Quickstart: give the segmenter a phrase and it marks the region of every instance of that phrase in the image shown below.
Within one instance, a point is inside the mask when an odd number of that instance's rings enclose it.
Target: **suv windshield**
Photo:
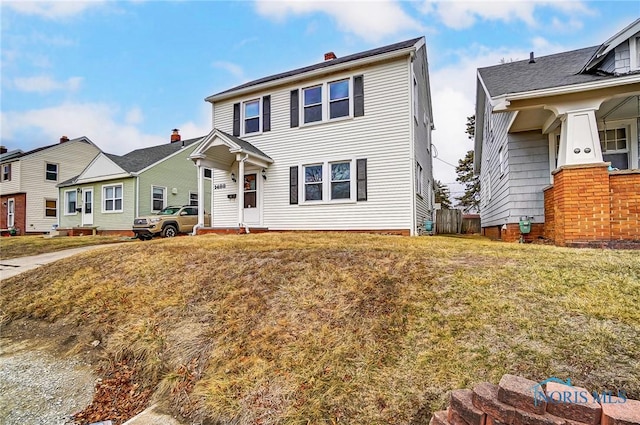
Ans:
[[[182,208],[180,207],[167,207],[156,213],[159,215],[174,215]]]

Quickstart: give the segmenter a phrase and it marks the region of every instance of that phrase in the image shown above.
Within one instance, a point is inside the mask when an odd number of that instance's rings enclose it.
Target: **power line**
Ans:
[[[436,159],[454,168],[457,168],[457,166],[450,163],[446,161],[439,158],[440,157],[436,157],[433,159]]]

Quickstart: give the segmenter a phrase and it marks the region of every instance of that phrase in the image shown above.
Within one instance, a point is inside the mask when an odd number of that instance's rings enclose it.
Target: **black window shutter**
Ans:
[[[356,117],[360,116],[364,116],[364,94],[363,79],[363,75],[358,75],[354,77],[354,116]]]
[[[240,103],[237,103],[233,105],[233,133],[231,133],[235,136],[240,136]]]
[[[264,96],[262,100],[263,116],[262,131],[265,132],[270,131],[271,128],[270,123],[270,117],[271,113],[270,106],[270,95],[268,96]]]
[[[356,164],[357,186],[357,201],[367,201],[367,159],[358,159]]]
[[[299,123],[299,90],[292,90],[290,97],[290,127],[298,127]]]
[[[298,166],[290,167],[290,205],[298,204],[298,168]]]

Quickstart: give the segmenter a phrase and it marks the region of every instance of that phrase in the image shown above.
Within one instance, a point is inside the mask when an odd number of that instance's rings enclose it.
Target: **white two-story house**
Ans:
[[[190,157],[198,168],[200,194],[210,184],[213,191],[210,207],[203,206],[212,212],[212,231],[223,229],[254,230],[323,230],[370,231],[412,235],[431,217],[434,203],[431,148],[433,124],[425,40],[422,37],[339,58],[328,52],[324,61],[307,67],[265,77],[207,97],[212,106],[213,128]],[[210,179],[205,176],[206,169],[213,169]]]
[[[61,208],[57,184],[78,174],[102,151],[86,137],[71,139],[63,136],[58,143],[38,148],[25,152],[18,150],[3,152],[0,156],[0,193],[1,197],[0,216],[0,228],[4,229],[13,228],[17,234],[41,234],[50,231],[52,226],[59,223]]]

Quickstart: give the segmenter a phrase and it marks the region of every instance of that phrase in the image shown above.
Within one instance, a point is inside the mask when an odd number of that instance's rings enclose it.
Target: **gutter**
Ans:
[[[490,98],[492,106],[498,111],[505,111],[512,101],[540,98],[542,97],[563,95],[577,93],[592,90],[615,87],[629,84],[640,83],[640,73],[622,77],[615,77],[611,79],[602,80],[594,82],[582,83],[569,86],[563,86],[559,87],[508,94]]]

